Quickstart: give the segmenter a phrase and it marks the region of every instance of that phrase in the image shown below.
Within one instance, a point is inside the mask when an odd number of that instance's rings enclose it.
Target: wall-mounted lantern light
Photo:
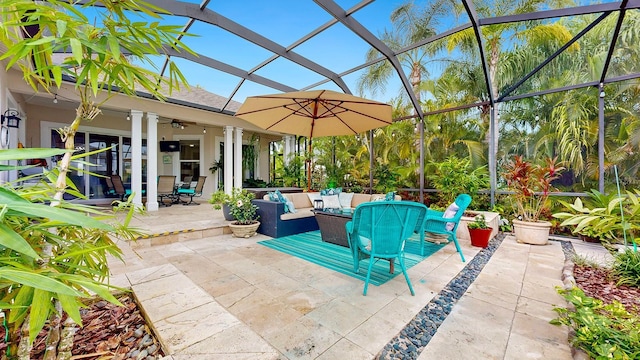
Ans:
[[[1,117],[1,123],[4,127],[5,124],[8,127],[15,128],[19,128],[19,123],[21,119],[18,115],[20,115],[18,111],[14,109],[7,109]]]

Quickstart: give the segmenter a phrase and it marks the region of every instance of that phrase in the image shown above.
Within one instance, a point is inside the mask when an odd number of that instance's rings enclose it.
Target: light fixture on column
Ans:
[[[599,96],[600,98],[604,98],[605,96],[604,86],[601,82],[599,86],[600,91]]]
[[[57,94],[54,94],[54,96],[53,103],[56,104],[58,103],[57,96]]]
[[[184,125],[180,125],[180,127],[183,131],[185,127],[184,126]]]
[[[203,134],[206,134],[207,130],[206,132],[206,128],[203,128]]]
[[[132,120],[131,119],[130,114],[127,114],[126,119],[128,121]]]

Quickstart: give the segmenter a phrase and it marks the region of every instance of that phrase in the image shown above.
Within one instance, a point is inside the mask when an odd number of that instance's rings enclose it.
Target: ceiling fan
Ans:
[[[187,126],[189,125],[193,125],[197,124],[195,122],[176,120],[178,119],[173,119],[170,123],[171,127],[174,128],[179,129],[183,129]]]

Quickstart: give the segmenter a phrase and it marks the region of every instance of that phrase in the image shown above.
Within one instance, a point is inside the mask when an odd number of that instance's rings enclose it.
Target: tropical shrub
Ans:
[[[559,288],[558,292],[572,305],[574,309],[557,307],[553,310],[560,316],[550,322],[555,325],[566,325],[574,330],[575,336],[571,339],[572,345],[584,351],[593,359],[637,359],[640,355],[640,318],[636,315],[630,313],[617,301],[605,305],[602,301],[586,296],[582,290],[578,288],[568,290]]]
[[[445,160],[441,162],[432,162],[429,164],[433,167],[433,171],[426,176],[433,186],[440,192],[441,196],[440,204],[446,206],[454,201],[456,197],[460,194],[466,193],[474,197],[478,190],[487,188],[489,185],[489,178],[486,165],[472,170],[470,159],[460,159],[454,156],[450,156]]]
[[[627,191],[624,197],[618,197],[612,198],[606,206],[600,207],[589,208],[585,206],[580,198],[576,198],[573,204],[560,201],[570,212],[563,212],[554,214],[553,217],[564,220],[560,226],[574,226],[573,233],[583,233],[592,234],[604,239],[618,242],[622,242],[625,236],[632,241],[637,238],[640,232],[640,190],[636,190],[631,191]]]
[[[397,188],[398,175],[390,168],[389,164],[381,163],[377,163],[373,170],[373,176],[375,182],[373,188],[375,192],[380,193],[386,193],[390,191],[395,191]]]

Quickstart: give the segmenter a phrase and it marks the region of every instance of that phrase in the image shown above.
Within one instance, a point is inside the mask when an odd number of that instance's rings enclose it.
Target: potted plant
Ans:
[[[544,245],[548,243],[549,232],[552,224],[550,222],[541,220],[541,216],[546,206],[550,192],[556,189],[552,186],[551,181],[559,178],[560,174],[564,169],[556,164],[556,158],[548,158],[543,165],[534,165],[526,161],[520,156],[516,155],[506,166],[502,176],[506,180],[508,189],[513,192],[511,196],[512,202],[516,216],[512,223],[517,242],[540,245]]]
[[[209,203],[213,204],[213,208],[217,210],[222,209],[225,220],[230,221],[236,220],[231,214],[230,210],[231,196],[226,194],[223,190],[218,190],[212,194],[210,200],[209,198]]]
[[[474,219],[474,221],[467,224],[467,226],[469,233],[472,246],[487,248],[493,229],[487,225],[485,217],[483,214],[478,214]]]
[[[250,201],[255,198],[255,194],[251,193],[244,189],[234,188],[232,193],[229,198],[230,202],[229,203],[230,213],[236,220],[228,225],[235,237],[240,237],[247,238],[255,235],[260,223],[258,220],[257,209],[259,208]]]

